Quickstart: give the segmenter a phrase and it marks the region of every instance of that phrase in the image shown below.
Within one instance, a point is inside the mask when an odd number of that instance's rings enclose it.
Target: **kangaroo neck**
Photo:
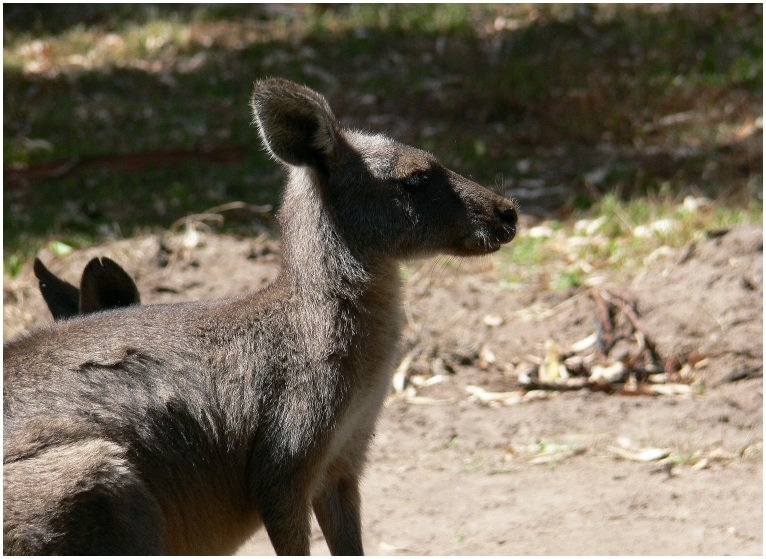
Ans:
[[[282,265],[282,280],[288,283],[292,291],[301,298],[314,303],[323,300],[344,300],[350,303],[362,303],[371,292],[389,291],[394,303],[398,301],[398,262],[388,259],[365,262],[351,247],[339,229],[334,217],[323,202],[322,197],[313,183],[312,171],[301,169],[291,169],[279,219],[282,227],[283,258]]]

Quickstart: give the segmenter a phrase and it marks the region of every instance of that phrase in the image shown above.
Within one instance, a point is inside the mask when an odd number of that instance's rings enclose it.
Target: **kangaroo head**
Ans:
[[[256,83],[251,105],[260,134],[269,153],[289,168],[292,183],[315,189],[345,240],[357,254],[380,258],[390,257],[397,259],[441,253],[465,256],[490,253],[512,240],[516,233],[517,209],[514,203],[447,169],[431,154],[385,137],[341,128],[324,97],[310,89],[283,79],[266,79]]]

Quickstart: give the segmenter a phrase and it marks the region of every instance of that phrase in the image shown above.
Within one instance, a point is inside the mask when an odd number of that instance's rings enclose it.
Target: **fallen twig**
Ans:
[[[595,305],[598,325],[595,333],[571,345],[569,350],[561,351],[556,343],[550,340],[546,343],[546,354],[543,358],[535,357],[526,360],[538,366],[520,368],[518,381],[526,390],[565,391],[588,389],[593,391],[630,396],[686,395],[692,394],[690,370],[702,360],[697,356],[689,356],[688,360],[676,355],[664,359],[658,351],[652,337],[645,331],[639,318],[635,300],[618,292],[601,288],[592,288],[588,293]],[[637,348],[627,352],[621,343],[620,357],[611,356],[618,342],[633,344]]]
[[[720,381],[719,381],[718,385],[752,378],[762,378],[763,375],[762,366],[758,366],[747,368],[743,366],[729,374]]]

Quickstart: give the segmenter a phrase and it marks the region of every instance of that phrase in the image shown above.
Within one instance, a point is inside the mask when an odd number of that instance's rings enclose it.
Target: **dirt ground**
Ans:
[[[642,269],[598,277],[598,287],[634,298],[643,332],[655,341],[658,353],[687,366],[664,384],[669,394],[637,395],[641,390],[522,390],[519,378],[534,372],[554,344],[561,352],[598,330],[597,308],[587,289],[554,292],[536,285],[504,285],[492,258],[460,261],[456,267],[430,262],[409,264],[405,271],[407,327],[402,344],[402,363],[378,426],[362,490],[365,547],[369,555],[514,555],[537,554],[718,555],[763,554],[762,377],[762,229],[741,226],[680,250],[663,253]],[[59,257],[40,255],[53,271],[74,282],[90,257],[106,255],[120,262],[137,280],[144,304],[222,297],[262,286],[275,276],[279,263],[279,244],[265,239],[244,239],[199,232],[121,241]],[[4,284],[4,340],[51,320],[29,268]],[[264,532],[258,533],[239,553],[268,556],[274,553]],[[315,527],[313,553],[328,554],[319,529]],[[622,352],[635,351],[627,339]]]

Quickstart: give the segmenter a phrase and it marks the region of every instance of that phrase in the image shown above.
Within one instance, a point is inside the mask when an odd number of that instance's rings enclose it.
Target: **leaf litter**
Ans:
[[[635,298],[606,287],[591,287],[585,293],[592,302],[596,328],[592,333],[569,344],[562,344],[552,339],[545,340],[543,355],[528,354],[517,365],[505,364],[506,370],[515,373],[518,388],[510,391],[492,391],[472,384],[464,387],[468,400],[488,407],[511,406],[547,397],[556,392],[586,390],[622,396],[673,396],[688,397],[701,390],[702,386],[695,373],[709,362],[705,356],[696,351],[686,355],[664,355],[658,350],[653,337],[642,325]],[[472,365],[483,371],[504,366],[486,342],[478,348],[460,347],[445,352],[435,348],[428,353],[418,344],[404,355],[393,376],[393,396],[413,404],[434,405],[454,403],[455,398],[440,399],[420,396],[420,390],[446,381],[463,366]],[[484,327],[495,328],[505,320],[495,315],[486,315],[482,321]]]
[[[696,354],[685,356],[660,354],[652,337],[641,324],[635,300],[614,290],[603,288],[590,288],[588,294],[594,305],[597,325],[596,331],[564,348],[551,339],[545,342],[545,356],[528,356],[526,363],[519,366],[518,383],[526,390],[560,391],[585,389],[626,396],[645,395],[691,395],[694,391],[695,377],[693,373],[696,367],[704,365],[702,357]]]

